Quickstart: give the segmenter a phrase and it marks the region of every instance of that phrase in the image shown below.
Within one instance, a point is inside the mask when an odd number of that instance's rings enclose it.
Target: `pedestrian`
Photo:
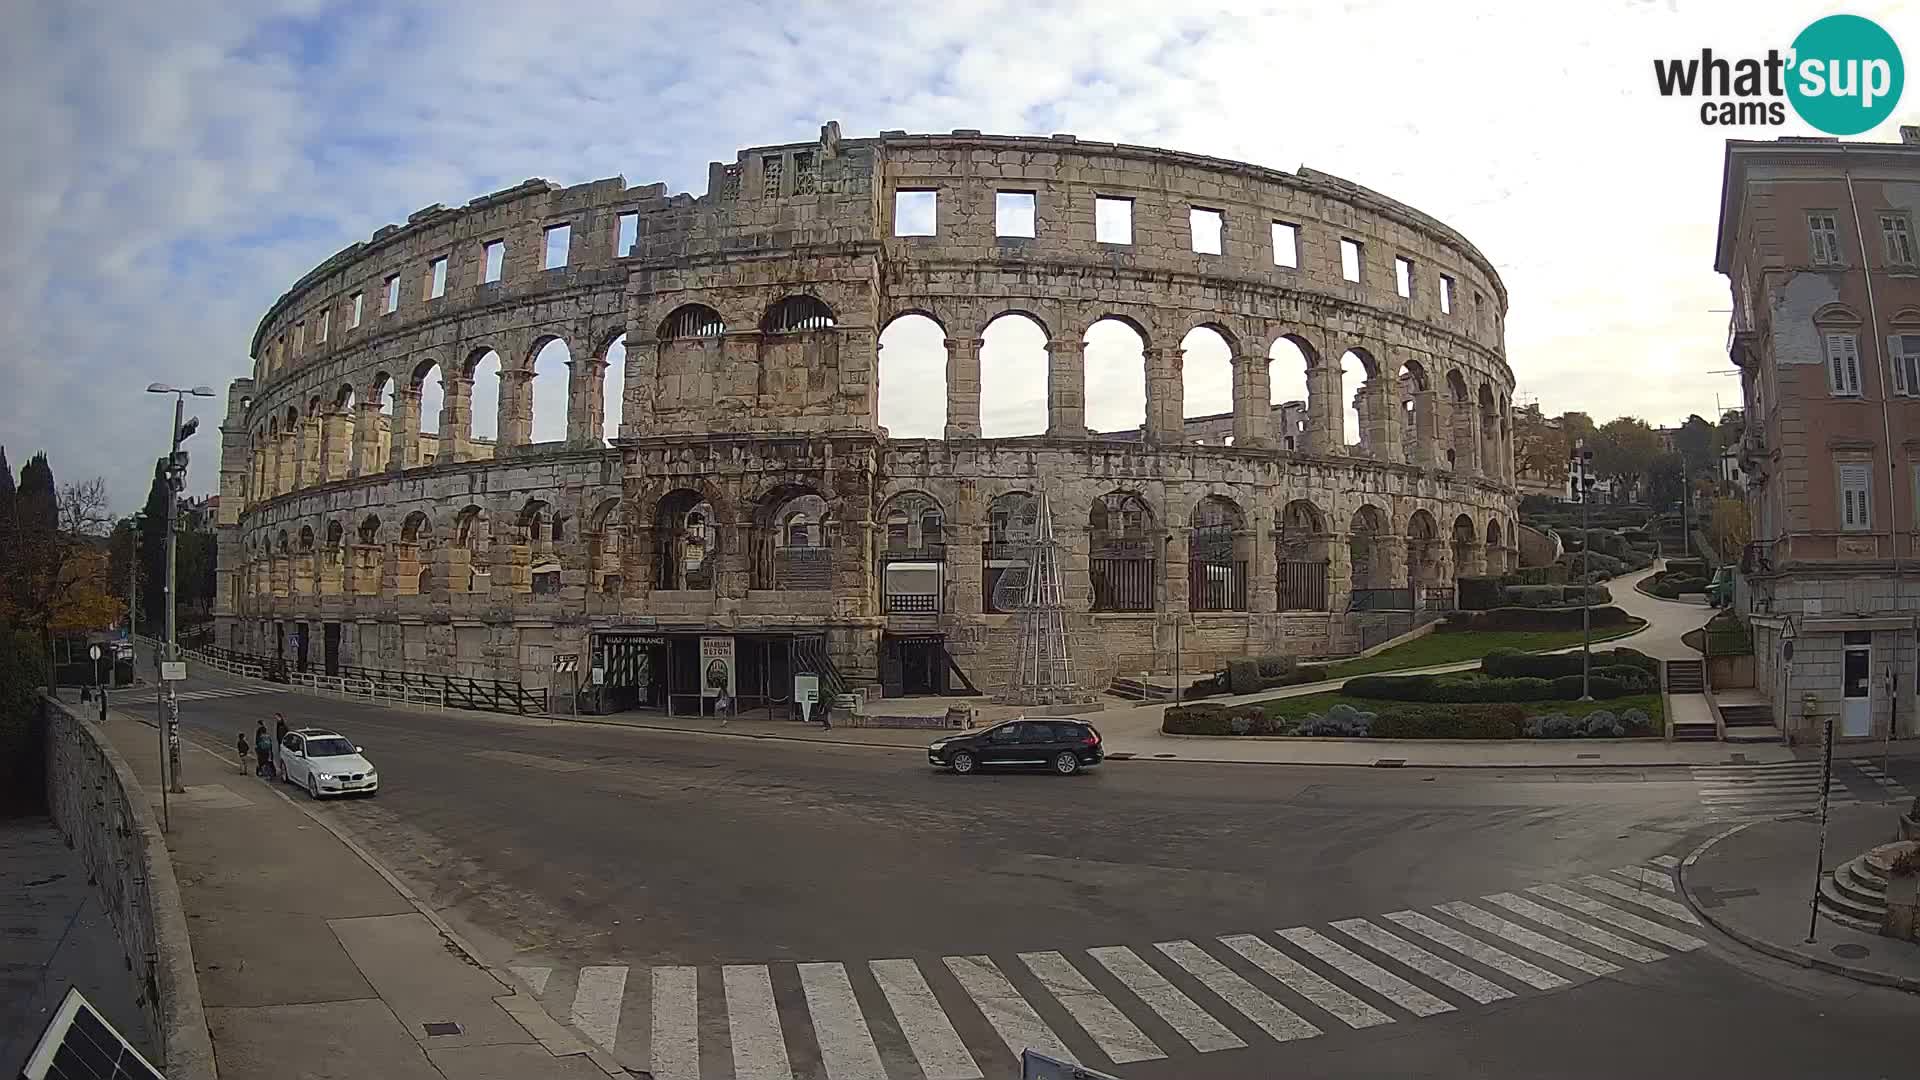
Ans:
[[[243,731],[238,733],[236,742],[238,770],[241,775],[246,775],[248,752],[249,748],[247,735]]]
[[[729,716],[731,709],[731,699],[723,692],[716,697],[715,710],[720,719],[721,726],[726,726],[729,722]]]
[[[277,779],[285,780],[284,761],[278,753],[277,748],[284,746],[286,742],[287,726],[283,713],[277,712],[274,714],[276,720],[274,745],[276,749],[274,755],[274,772]]]
[[[822,725],[822,730],[832,730],[829,710],[816,703],[814,707]]]
[[[270,759],[274,745],[263,723],[257,723],[254,741],[254,747],[256,758],[256,775],[262,778],[270,778],[273,774]]]

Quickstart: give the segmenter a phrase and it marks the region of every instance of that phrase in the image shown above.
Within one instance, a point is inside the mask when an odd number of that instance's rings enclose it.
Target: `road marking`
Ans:
[[[1000,1036],[1014,1058],[1018,1060],[1025,1049],[1031,1048],[1072,1064],[1079,1064],[1061,1040],[1011,984],[990,957],[984,955],[943,957],[945,964]]]
[[[1511,893],[1500,893],[1486,896],[1486,900],[1506,908],[1510,911],[1614,953],[1641,962],[1651,962],[1664,959],[1666,954],[1647,948],[1554,910],[1542,906]]]
[[[1254,934],[1225,936],[1219,940],[1269,975],[1353,1028],[1357,1029],[1395,1022],[1392,1017],[1337,986]]]
[[[1439,910],[1477,928],[1496,934],[1512,944],[1550,958],[1574,968],[1596,976],[1612,974],[1622,970],[1619,966],[1563,944],[1465,902],[1454,902],[1435,906]]]
[[[1280,1042],[1313,1037],[1322,1033],[1319,1029],[1261,991],[1189,940],[1156,943],[1156,948],[1208,988],[1213,993]]]
[[[1418,912],[1406,910],[1386,914],[1385,917],[1450,949],[1541,990],[1550,990],[1572,985],[1567,979],[1493,947]]]
[[[1165,1054],[1108,999],[1097,990],[1059,951],[1019,953],[1021,960],[1046,988],[1068,1011],[1108,1058],[1117,1064],[1165,1058]]]
[[[1512,992],[1484,978],[1430,953],[1364,919],[1350,919],[1331,923],[1333,927],[1390,957],[1410,968],[1446,985],[1481,1004],[1512,997]]]
[[[1418,1016],[1427,1016],[1454,1010],[1454,1006],[1378,966],[1309,927],[1297,927],[1279,931],[1280,935],[1350,977]]]
[[[1089,954],[1158,1015],[1196,1050],[1203,1053],[1226,1049],[1243,1048],[1246,1044],[1162,976],[1130,948],[1117,946],[1089,949]]]
[[[769,970],[765,965],[724,965],[722,969],[736,1080],[792,1080],[792,1072],[773,995]]]
[[[514,966],[509,969],[527,984],[536,997],[544,994],[552,972],[552,967],[526,966]]]
[[[1652,870],[1637,866],[1614,868],[1613,873],[1629,880],[1656,888],[1668,893],[1675,893],[1677,889],[1670,873]]]
[[[886,1080],[885,1070],[845,968],[841,963],[801,963],[797,966],[824,1064],[829,1080]]]
[[[624,965],[587,966],[581,969],[571,1012],[572,1023],[609,1052],[614,1048],[628,967]]]
[[[1579,879],[1580,884],[1679,921],[1699,926],[1699,919],[1685,906],[1675,901],[1618,882],[1600,875],[1589,875]]]
[[[1663,854],[1654,857],[1649,861],[1654,864],[1666,868],[1671,869],[1677,867],[1680,863],[1679,857],[1669,854]]]
[[[927,1080],[983,1080],[983,1075],[952,1026],[916,964],[910,959],[871,960],[869,967],[888,1002],[898,1024]]]
[[[699,1080],[697,968],[688,966],[668,966],[652,968],[651,1019],[651,1071],[656,1080]]]
[[[1850,762],[1870,780],[1879,786],[1889,795],[1898,799],[1909,798],[1909,791],[1903,783],[1886,773],[1872,759],[1856,758]]]
[[[1690,951],[1704,947],[1706,943],[1700,939],[1592,899],[1558,885],[1545,885],[1529,888],[1529,892],[1652,941],[1682,951]]]

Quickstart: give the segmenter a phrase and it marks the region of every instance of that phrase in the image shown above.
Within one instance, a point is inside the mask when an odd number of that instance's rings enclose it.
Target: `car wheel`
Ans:
[[[317,801],[321,797],[317,787],[317,783],[310,773],[307,782],[307,790],[310,798]]]
[[[976,758],[971,752],[963,750],[955,753],[951,760],[951,767],[956,774],[964,775],[973,773],[977,766]]]
[[[1079,771],[1080,763],[1077,755],[1070,751],[1060,751],[1053,759],[1054,770],[1059,774],[1064,776],[1071,775]]]

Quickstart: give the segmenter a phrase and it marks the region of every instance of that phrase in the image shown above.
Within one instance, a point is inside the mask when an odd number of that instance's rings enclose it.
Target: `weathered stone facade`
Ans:
[[[1506,565],[1515,533],[1504,288],[1488,260],[1460,235],[1415,210],[1342,180],[1139,147],[972,133],[842,140],[831,123],[816,142],[753,149],[712,167],[702,198],[609,179],[566,189],[534,180],[453,210],[432,206],[327,260],[273,305],[254,336],[254,377],[233,383],[224,431],[218,643],[254,652],[286,651],[289,628],[305,623],[313,663],[406,668],[549,685],[554,653],[590,653],[594,633],[622,627],[819,637],[849,683],[883,682],[888,638],[937,639],[977,687],[998,687],[1012,644],[1014,616],[989,610],[1009,556],[994,520],[1016,494],[1047,491],[1063,545],[1081,684],[1169,666],[1177,620],[1190,670],[1252,652],[1333,655],[1356,647],[1352,590],[1445,587],[1455,574]],[[890,439],[878,416],[878,381],[879,332],[907,313],[932,317],[946,332],[946,438]],[[981,331],[1008,312],[1031,318],[1047,332],[1047,433],[1009,440],[980,438]],[[1083,333],[1103,318],[1126,322],[1145,342],[1146,423],[1122,436],[1087,431]],[[1184,417],[1181,340],[1200,325],[1218,332],[1234,354],[1231,417]],[[566,441],[530,444],[533,357],[557,337],[572,355]],[[1269,398],[1268,348],[1284,337],[1307,356],[1308,401],[1283,410]],[[489,350],[502,358],[497,441],[471,438],[471,375]],[[894,236],[896,192],[935,191],[934,235]],[[1034,236],[996,237],[995,194],[1033,194]],[[1130,243],[1096,241],[1095,196],[1131,200]],[[1220,254],[1196,254],[1187,238],[1191,208],[1220,210],[1225,222]],[[445,388],[437,435],[421,436],[420,386],[438,368]],[[547,228],[570,226],[565,266],[543,269]],[[1296,226],[1296,266],[1277,265],[1271,226]],[[1341,437],[1342,400],[1354,395],[1363,425],[1358,447]],[[624,334],[625,381],[605,387],[608,348]],[[623,394],[619,431],[601,431],[605,392]],[[1342,387],[1339,358],[1351,352],[1365,369],[1362,387]],[[1342,275],[1341,240],[1360,243],[1360,281]],[[1397,290],[1395,257],[1411,261],[1411,296]],[[493,243],[505,244],[497,281],[485,281]]]

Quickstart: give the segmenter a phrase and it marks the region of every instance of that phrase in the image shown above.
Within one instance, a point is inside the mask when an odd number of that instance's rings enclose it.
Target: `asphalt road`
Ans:
[[[1367,967],[1275,934],[1299,926],[1354,946],[1337,925],[1356,916],[1442,951],[1383,916],[1465,900],[1504,918],[1513,913],[1480,898],[1681,856],[1715,830],[1686,771],[1391,770],[1116,762],[1077,778],[1011,774],[961,778],[929,771],[920,752],[666,733],[609,726],[399,711],[278,692],[188,701],[182,718],[198,741],[231,751],[235,733],[282,710],[291,724],[332,726],[362,744],[382,775],[381,795],[324,808],[500,963],[525,969],[552,1013],[602,1035],[637,1069],[651,1062],[650,973],[687,967],[701,1076],[747,1075],[769,1038],[795,1075],[930,1076],[870,961],[912,959],[980,1071],[992,1078],[1011,1068],[991,1010],[968,1000],[951,958],[983,955],[1087,1063],[1139,1078],[1305,1075],[1616,1076],[1629,1069],[1661,1075],[1880,1076],[1911,1068],[1910,1048],[1885,1032],[1920,1021],[1920,1000],[1766,962],[1698,928],[1669,924],[1710,943],[1596,977],[1545,963],[1573,983],[1549,990],[1495,978],[1505,996],[1481,1003],[1449,981],[1395,967],[1429,997],[1367,985]],[[843,965],[885,1072],[850,1071],[808,1020],[822,1014],[800,974],[806,961]],[[1246,1048],[1197,1053],[1190,1032],[1125,993],[1134,985],[1088,958],[1116,948],[1141,958]],[[1259,963],[1223,943],[1251,933],[1384,1008],[1359,1028]],[[1027,955],[1058,952],[1069,961],[1164,1059],[1110,1064],[1102,1052],[1127,1043]],[[1315,1024],[1323,1035],[1284,1042],[1230,1000],[1237,991],[1222,970]],[[750,988],[763,977],[778,1024],[756,1035]],[[1162,943],[1199,942],[1217,962],[1187,968]],[[1595,951],[1567,933],[1542,932],[1565,945]]]

